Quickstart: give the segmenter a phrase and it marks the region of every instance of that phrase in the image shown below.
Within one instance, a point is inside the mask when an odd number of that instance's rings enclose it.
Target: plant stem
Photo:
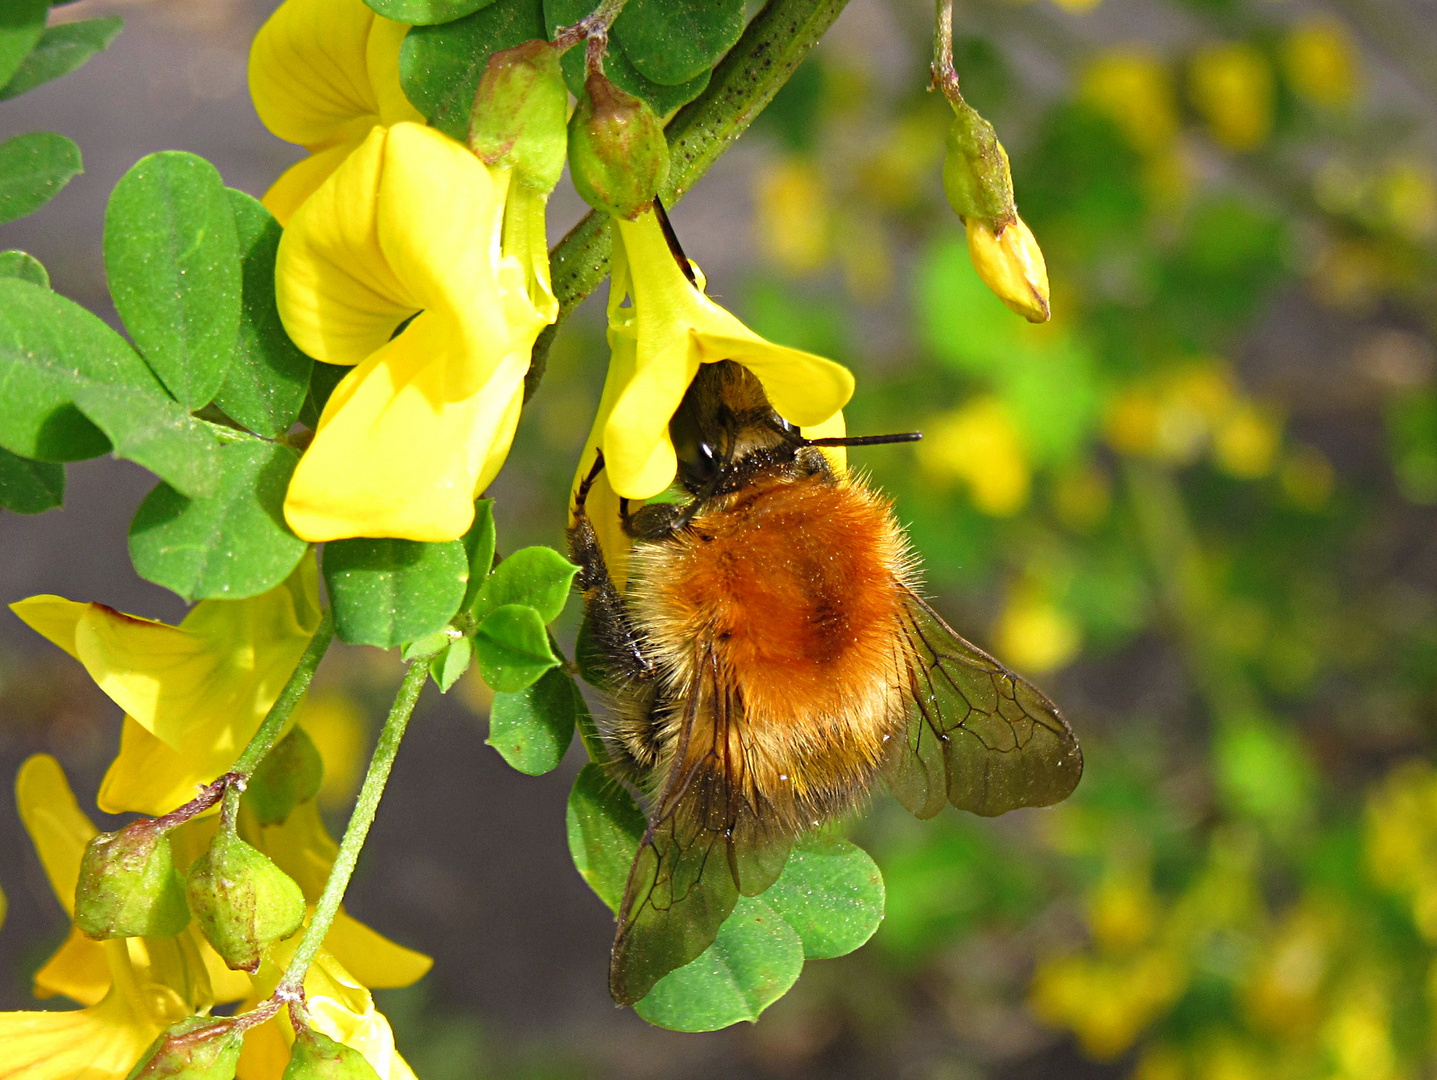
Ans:
[[[561,27],[556,32],[551,45],[562,52],[584,40],[598,40],[606,43],[609,32],[628,0],[604,0],[597,8],[578,22],[568,27]]]
[[[761,113],[846,6],[847,0],[770,0],[715,69],[706,90],[677,113],[665,129],[671,157],[668,181],[660,196],[665,206],[673,207]],[[561,307],[557,321],[538,336],[525,383],[525,401],[534,395],[544,375],[548,351],[559,325],[610,273],[610,242],[607,215],[590,211],[551,251],[551,281]]]
[[[936,13],[933,60],[931,65],[933,85],[937,87],[951,100],[961,100],[959,89],[959,78],[953,63],[953,0],[936,0]]]
[[[280,734],[299,702],[310,686],[315,673],[333,638],[334,624],[332,607],[324,611],[320,623],[293,672],[243,752],[230,771],[247,780],[278,740]]]
[[[411,661],[383,727],[324,889],[288,968],[275,993],[277,1000],[298,994],[307,972],[337,913],[371,826],[405,731],[428,675],[429,656]]]

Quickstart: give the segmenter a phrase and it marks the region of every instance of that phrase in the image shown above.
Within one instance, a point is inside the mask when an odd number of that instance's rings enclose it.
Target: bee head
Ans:
[[[805,443],[797,430],[775,412],[757,378],[741,365],[728,360],[702,365],[668,428],[678,459],[678,481],[692,495],[713,491],[726,470],[758,453],[777,467],[792,462]]]

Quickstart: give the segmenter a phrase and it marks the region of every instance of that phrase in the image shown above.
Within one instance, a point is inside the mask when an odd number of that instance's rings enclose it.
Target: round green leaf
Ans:
[[[75,176],[83,171],[80,150],[72,141],[56,133],[37,132],[14,137],[0,145],[0,224],[7,223],[34,212],[56,195]]]
[[[114,446],[117,455],[135,459],[190,495],[211,491],[218,476],[217,444],[203,424],[192,419],[165,393],[150,370],[122,338],[91,313],[47,289],[18,279],[0,277],[0,445],[23,457],[54,461],[81,460],[99,455]]]
[[[48,271],[37,259],[25,252],[18,250],[0,251],[0,277],[15,278],[47,289],[51,287]]]
[[[707,68],[693,78],[676,85],[664,85],[641,76],[615,39],[611,44],[605,63],[605,76],[620,88],[645,100],[660,117],[666,116],[699,95],[708,84],[712,71]],[[545,0],[544,9],[546,26],[550,39],[559,27],[573,24],[589,13],[594,6],[588,0]],[[567,85],[576,96],[583,93],[586,74],[584,50],[578,48],[569,50],[560,60]]]
[[[635,1007],[637,1013],[650,1023],[677,1031],[696,1032],[717,1030],[742,1021],[756,1021],[764,1010],[789,990],[800,975],[804,961],[804,947],[797,933],[763,898],[740,897],[732,913],[724,923],[712,945],[695,960],[663,977]]]
[[[143,157],[114,187],[106,212],[104,236],[105,265],[116,309],[140,351],[174,397],[190,411],[212,402],[222,385],[234,354],[241,316],[242,277],[234,211],[221,177],[212,164],[193,154],[169,151]]]
[[[166,483],[155,488],[140,505],[130,527],[129,550],[137,572],[144,578],[171,589],[189,601],[210,598],[241,598],[261,594],[284,580],[305,553],[308,545],[293,534],[284,522],[281,505],[299,455],[286,446],[246,439],[223,447],[219,452],[221,478],[215,492],[206,498],[188,499]]]
[[[368,6],[378,14],[395,21],[415,25],[427,25],[448,22],[468,15],[492,4],[495,0],[365,0]]]
[[[231,418],[258,434],[275,438],[287,432],[295,422],[308,392],[314,361],[295,346],[283,328],[275,300],[275,263],[282,227],[256,198],[229,188],[228,195],[234,214],[242,271],[241,319],[234,357],[214,402]]]
[[[43,35],[49,7],[49,0],[6,0],[0,7],[0,85],[8,82]]]
[[[532,40],[546,38],[540,0],[499,0],[461,19],[435,26],[418,26],[407,35],[400,52],[400,77],[404,93],[431,125],[459,140],[466,139],[470,113],[481,77],[492,53]]]
[[[36,514],[62,505],[65,486],[65,474],[63,465],[26,459],[0,448],[0,507],[22,514]]]
[[[533,685],[524,690],[512,693],[495,692],[490,711],[487,744],[495,748],[510,766],[525,774],[536,776],[548,773],[558,766],[572,740],[577,718],[585,706],[581,695],[572,678],[557,667],[548,671]]]
[[[485,617],[475,636],[475,646],[481,674],[488,685],[497,692],[517,692],[531,686],[547,671],[560,663],[552,651],[543,619],[534,608],[520,604],[510,604],[496,608]]]
[[[844,839],[812,840],[795,848],[776,883],[761,895],[799,935],[807,959],[831,958],[847,954],[864,944],[877,929],[884,915],[885,888],[880,870],[864,850]]]
[[[72,72],[82,66],[96,53],[108,47],[123,27],[123,19],[115,16],[49,26],[44,30],[37,43],[6,82],[0,86],[0,101],[13,98],[49,81]]]
[[[494,568],[480,589],[474,609],[475,618],[483,620],[491,610],[511,604],[527,605],[537,610],[544,624],[552,622],[562,611],[569,595],[572,581],[578,568],[552,548],[537,546],[516,551]]]
[[[618,911],[635,853],[646,827],[645,816],[628,791],[599,765],[590,762],[580,770],[569,795],[566,814],[567,834],[570,852],[578,873],[611,910]]]
[[[655,83],[673,85],[684,83],[709,71],[738,40],[744,29],[745,0],[687,0],[683,4],[669,0],[629,0],[611,31],[637,73]]]
[[[431,674],[442,693],[447,693],[468,668],[472,661],[473,647],[471,639],[466,636],[462,636],[453,640],[436,656],[430,662]]]
[[[333,607],[337,634],[346,642],[389,648],[407,643],[442,628],[458,610],[468,579],[468,565],[461,542],[427,543],[391,538],[378,539],[360,538],[329,542],[324,548],[322,569]]]

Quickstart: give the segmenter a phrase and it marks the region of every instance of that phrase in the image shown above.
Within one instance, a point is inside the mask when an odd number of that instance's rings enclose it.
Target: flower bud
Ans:
[[[230,1019],[222,1018],[192,1017],[172,1025],[154,1042],[127,1076],[125,1080],[160,1080],[164,1078],[181,1077],[185,1080],[233,1080],[243,1045],[243,1034]]]
[[[967,222],[976,219],[987,222],[992,228],[1016,216],[1008,156],[998,140],[993,126],[960,99],[952,102],[956,114],[948,132],[943,170],[944,191],[955,212]]]
[[[599,72],[591,72],[568,128],[568,149],[572,180],[579,193],[592,207],[632,221],[649,208],[668,176],[669,154],[661,122],[644,100],[621,90]]]
[[[273,747],[247,782],[243,797],[244,802],[253,812],[259,824],[264,826],[283,824],[295,807],[310,800],[317,794],[323,779],[323,761],[311,738],[300,727],[295,727],[286,737]]]
[[[569,97],[556,50],[545,41],[534,40],[492,54],[480,82],[471,114],[468,142],[471,149],[487,166],[514,168],[520,180],[532,187],[551,192],[561,176],[566,153],[566,124]]]
[[[966,226],[970,258],[981,279],[1009,308],[1034,323],[1046,322],[1050,316],[1048,276],[1043,255],[1031,231],[1023,220],[1015,215],[1013,222],[997,230],[976,218],[969,218]]]
[[[90,841],[82,858],[76,891],[75,920],[82,932],[94,939],[137,937],[171,937],[183,931],[191,916],[186,904],[183,885],[177,873],[169,838],[148,819],[135,822],[120,831],[100,834]]]
[[[302,889],[269,858],[237,836],[232,829],[222,828],[208,850],[191,865],[186,887],[189,904],[209,941],[231,969],[257,971],[263,950],[276,941],[287,938],[301,927],[306,909]]]
[[[380,1080],[376,1071],[359,1051],[306,1026],[298,1026],[288,1063],[281,1080]]]

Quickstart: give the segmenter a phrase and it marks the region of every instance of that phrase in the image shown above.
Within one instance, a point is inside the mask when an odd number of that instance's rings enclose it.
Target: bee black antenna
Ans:
[[[660,198],[655,197],[653,204],[654,211],[668,246],[688,281],[697,288],[698,283],[691,264],[683,250]]]
[[[818,447],[857,447],[917,442],[922,439],[922,432],[908,432],[880,435],[860,436],[828,437],[802,440],[803,445]]]

